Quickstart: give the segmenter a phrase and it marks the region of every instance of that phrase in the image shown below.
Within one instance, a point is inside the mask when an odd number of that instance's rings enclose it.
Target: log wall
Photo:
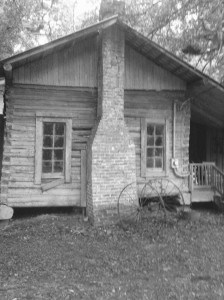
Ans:
[[[15,207],[18,206],[62,206],[85,205],[81,196],[87,190],[82,185],[85,175],[81,168],[81,164],[85,167],[86,159],[86,144],[91,132],[96,117],[97,97],[97,93],[95,89],[62,88],[51,87],[47,88],[39,86],[18,85],[7,91],[7,116],[3,162],[2,177],[2,191],[1,198],[3,202]],[[55,187],[42,193],[40,186],[34,185],[35,137],[35,115],[37,111],[50,112],[68,112],[73,114],[72,165],[72,183]],[[181,102],[184,98],[184,93],[167,91],[160,92],[152,91],[130,91],[125,91],[125,119],[136,147],[136,157],[137,177],[141,178],[141,118],[146,118],[166,120],[168,125],[167,148],[167,175],[180,183],[180,179],[176,178],[170,166],[170,160],[172,157],[173,122],[172,124],[173,108],[173,101],[179,99]],[[179,160],[182,169],[188,165],[189,127],[190,116],[181,112],[177,112],[176,135],[176,156]]]
[[[85,178],[86,148],[86,144],[96,117],[96,113],[97,93],[95,89],[62,88],[24,85],[17,85],[10,89],[6,94],[7,104],[7,109],[5,139],[3,160],[2,179],[1,187],[2,191],[1,198],[2,202],[6,203],[14,207],[19,206],[75,206],[73,205],[86,206],[85,199],[81,197],[81,191],[85,194],[85,188],[81,184],[81,178]],[[72,114],[72,169],[71,173],[72,181],[70,184],[64,184],[43,192],[40,186],[34,184],[35,150],[35,115],[37,111],[53,113],[61,112]]]
[[[185,97],[184,93],[180,91],[163,91],[159,92],[153,91],[125,91],[125,118],[136,148],[136,156],[137,176],[139,180],[141,177],[141,118],[148,118],[152,120],[167,120],[167,137],[166,162],[167,176],[175,180],[179,186],[183,183],[187,191],[188,188],[188,181],[178,178],[174,173],[171,167],[171,162],[173,147],[173,101],[179,100],[180,102],[184,101]],[[175,135],[176,139],[175,148],[175,156],[179,161],[180,174],[188,171],[189,155],[189,145],[190,123],[190,110],[189,106],[177,111],[176,120],[176,128]]]

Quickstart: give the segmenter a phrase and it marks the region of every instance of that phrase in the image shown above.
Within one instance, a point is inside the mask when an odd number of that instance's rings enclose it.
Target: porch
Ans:
[[[211,162],[204,162],[200,163],[190,163],[190,174],[189,187],[191,194],[191,203],[194,202],[223,201],[224,199],[224,173],[217,167],[215,163]]]

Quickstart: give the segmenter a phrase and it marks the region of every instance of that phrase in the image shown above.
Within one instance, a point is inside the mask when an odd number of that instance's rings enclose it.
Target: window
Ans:
[[[147,123],[147,144],[146,149],[147,147],[146,156],[146,162],[147,168],[156,168],[163,169],[164,159],[163,161],[164,151],[164,125]]]
[[[71,153],[72,131],[72,120],[70,116],[66,117],[60,117],[60,115],[55,115],[55,117],[48,117],[43,113],[37,113],[36,116],[36,129],[35,162],[35,183],[40,185],[43,179],[64,179],[65,182],[70,182],[71,174]]]
[[[64,170],[64,156],[65,150],[64,146],[65,138],[65,123],[47,122],[43,122],[43,139],[42,162],[42,173],[51,173],[49,174],[57,173],[62,174]]]
[[[166,122],[158,121],[151,120],[143,118],[141,121],[141,174],[143,177],[150,176],[154,175],[158,173],[158,175],[165,174],[166,168]]]

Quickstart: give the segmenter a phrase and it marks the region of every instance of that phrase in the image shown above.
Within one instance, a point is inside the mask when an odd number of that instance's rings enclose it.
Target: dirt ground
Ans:
[[[99,300],[114,299],[179,299],[224,299],[224,216],[213,210],[196,210],[192,215],[187,214],[179,219],[169,219],[161,224],[149,217],[137,225],[131,224],[94,228],[88,222],[84,222],[81,215],[66,212],[60,213],[43,214],[35,216],[24,216],[13,220],[5,227],[1,224],[0,235],[0,300],[66,299],[95,299]]]

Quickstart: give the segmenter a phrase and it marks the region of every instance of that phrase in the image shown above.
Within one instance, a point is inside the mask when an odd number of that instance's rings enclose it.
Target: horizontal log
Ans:
[[[17,148],[16,149],[12,148],[10,151],[9,156],[14,157],[25,157],[29,158],[30,157],[34,157],[35,152],[34,149],[25,149],[27,148],[23,149]]]
[[[40,190],[34,190],[37,192],[35,193],[33,189],[33,193],[26,193],[25,189],[23,194],[21,189],[21,191],[18,190],[18,193],[9,194],[9,198],[14,199],[16,201],[22,198],[23,200],[23,202],[31,200],[40,202],[43,200],[52,199],[54,198],[55,200],[60,198],[61,199],[63,200],[63,197],[72,197],[80,196],[80,190],[77,189],[76,191],[75,189],[71,191],[69,190],[63,190],[66,192],[61,195],[57,194],[55,190],[51,190],[44,192],[43,192]],[[51,192],[54,191],[54,193]]]
[[[21,195],[25,199],[30,197],[30,195],[42,195],[42,191],[41,191],[40,187],[33,188],[35,187],[29,188],[12,188],[12,187],[8,189],[8,193],[9,197],[21,197]]]
[[[16,207],[53,207],[72,206],[80,206],[80,195],[65,196],[61,196],[55,197],[55,195],[48,195],[46,196],[42,196],[42,198],[38,197],[30,197],[29,199],[23,200],[23,198],[13,198],[9,197],[7,202],[9,206]]]
[[[45,91],[50,93],[53,91],[63,91],[79,93],[87,92],[93,94],[97,94],[97,88],[87,87],[76,87],[74,86],[70,87],[50,85],[46,86],[47,85],[29,84],[23,84],[15,83],[14,85],[14,89],[21,90],[36,90],[40,92]]]
[[[80,189],[52,189],[45,191],[43,191],[43,195],[55,195],[55,197],[62,196],[71,196],[80,195],[80,190],[82,189],[78,188]]]
[[[19,158],[11,157],[10,164],[16,166],[16,165],[19,166],[17,165],[25,166],[25,165],[29,166],[33,166],[34,164],[34,157],[32,158]]]
[[[34,182],[34,174],[27,174],[20,173],[16,174],[11,174],[10,179],[11,182],[16,182],[20,181],[27,182]]]
[[[11,146],[10,150],[11,149],[14,147],[21,149],[34,149],[34,141],[24,140],[20,141],[22,140],[12,140],[11,142]]]

